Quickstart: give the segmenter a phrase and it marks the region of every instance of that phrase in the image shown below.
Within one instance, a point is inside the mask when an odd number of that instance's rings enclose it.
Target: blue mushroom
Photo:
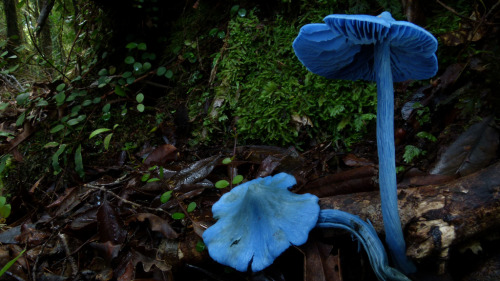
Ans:
[[[426,79],[435,75],[437,71],[437,59],[435,53],[437,46],[437,41],[434,36],[422,28],[409,22],[395,21],[389,12],[384,12],[378,16],[360,15],[330,15],[324,18],[325,24],[309,24],[302,27],[298,36],[293,43],[294,51],[301,62],[313,73],[332,79],[360,80],[377,81],[377,143],[379,162],[379,181],[386,241],[396,266],[408,274],[416,269],[406,256],[405,251],[405,244],[398,212],[395,160],[394,133],[394,103],[393,82],[399,82],[411,79]]]
[[[300,195],[292,193],[287,189],[296,184],[295,177],[285,173],[281,173],[271,177],[260,178],[241,184],[222,196],[212,207],[213,217],[219,220],[203,233],[203,239],[212,258],[219,263],[230,266],[240,271],[246,271],[250,269],[255,272],[267,267],[283,252],[291,245],[301,245],[307,241],[309,232],[317,223],[319,211],[318,198],[310,194]]]
[[[212,206],[213,216],[219,220],[203,233],[203,239],[212,258],[219,263],[230,266],[240,271],[259,271],[272,264],[274,260],[291,245],[300,245],[306,242],[310,231],[313,227],[326,228],[334,227],[347,230],[358,239],[367,252],[372,267],[379,280],[409,280],[405,275],[393,268],[389,267],[385,250],[373,227],[356,216],[337,210],[320,210],[317,197],[310,194],[304,194],[300,195],[292,193],[288,189],[297,183],[292,175],[281,173],[276,175],[250,181],[236,187],[224,195]]]
[[[371,265],[377,278],[384,281],[393,280],[410,280],[403,274],[397,270],[389,266],[386,253],[382,243],[378,237],[376,232],[372,225],[365,222],[357,216],[338,210],[327,209],[320,212],[317,227],[322,228],[339,228],[347,230],[358,239],[366,251]]]

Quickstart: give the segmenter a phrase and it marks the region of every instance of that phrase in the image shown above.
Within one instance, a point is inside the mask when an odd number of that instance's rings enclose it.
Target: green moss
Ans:
[[[308,72],[295,56],[292,43],[301,28],[293,22],[288,22],[278,15],[272,22],[262,21],[251,11],[247,16],[234,18],[229,22],[227,46],[217,67],[217,85],[209,94],[205,93],[203,100],[213,100],[208,116],[198,132],[199,137],[210,137],[215,131],[227,136],[235,127],[240,140],[270,144],[287,145],[291,144],[300,145],[312,140],[318,141],[341,140],[348,145],[358,140],[367,132],[366,127],[375,116],[376,100],[376,86],[370,83],[333,80],[329,80]],[[190,109],[193,114],[203,110],[199,107],[205,103],[197,101],[190,104]]]

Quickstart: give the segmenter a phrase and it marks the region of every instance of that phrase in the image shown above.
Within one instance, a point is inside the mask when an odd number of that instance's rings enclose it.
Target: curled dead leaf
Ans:
[[[129,223],[133,221],[138,221],[143,222],[147,219],[149,222],[151,230],[156,231],[162,233],[165,237],[170,239],[174,239],[178,237],[178,235],[175,231],[170,225],[167,221],[153,214],[149,213],[139,213],[133,215],[127,219],[127,223]]]

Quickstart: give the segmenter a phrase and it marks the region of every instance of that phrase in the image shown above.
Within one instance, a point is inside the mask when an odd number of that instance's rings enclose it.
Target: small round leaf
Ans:
[[[178,220],[182,219],[186,216],[185,215],[184,213],[180,213],[176,212],[178,213],[173,213],[172,216],[173,219]]]
[[[157,69],[157,73],[155,73],[159,76],[161,76],[165,74],[166,70],[166,68],[162,66]]]
[[[243,177],[242,175],[236,175],[233,179],[232,183],[236,185],[242,182],[244,178]]]
[[[144,95],[141,93],[140,93],[136,95],[136,99],[138,103],[142,103],[144,99]]]
[[[217,181],[215,184],[215,187],[220,189],[225,188],[228,186],[229,186],[229,182],[225,180],[219,180],[221,181]]]
[[[127,56],[125,59],[125,63],[128,64],[132,64],[136,61],[135,60],[132,56]]]
[[[186,212],[190,212],[194,211],[197,205],[196,202],[193,202],[189,203],[189,204],[186,210],[188,211]]]

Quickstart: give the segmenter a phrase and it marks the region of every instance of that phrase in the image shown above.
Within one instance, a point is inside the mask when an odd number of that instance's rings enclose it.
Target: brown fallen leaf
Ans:
[[[48,238],[52,235],[50,233],[33,228],[25,224],[21,228],[21,234],[16,237],[15,240],[22,244],[25,244],[29,246],[29,247],[33,247],[41,244],[45,242],[47,238]]]
[[[177,149],[176,147],[170,144],[164,144],[160,146],[159,146],[152,151],[144,161],[144,164],[148,166],[155,165],[159,165],[159,166],[163,165],[168,162],[176,160],[178,156]]]
[[[311,281],[341,281],[342,279],[338,257],[330,254],[333,246],[319,242],[317,239],[312,239],[300,248],[305,252],[305,276],[304,280]]]
[[[131,216],[126,220],[126,224],[127,224],[133,221],[138,221],[143,222],[147,219],[149,222],[151,230],[156,231],[162,233],[165,237],[170,239],[174,239],[178,238],[178,233],[175,232],[175,231],[170,225],[167,221],[153,214],[149,213],[139,213]]]
[[[97,213],[97,220],[99,233],[100,237],[100,241],[105,242],[110,241],[114,244],[120,244],[124,242],[126,237],[127,233],[125,229],[123,229],[123,224],[117,213],[113,207],[109,204],[107,200],[104,200],[102,205],[99,209]]]

